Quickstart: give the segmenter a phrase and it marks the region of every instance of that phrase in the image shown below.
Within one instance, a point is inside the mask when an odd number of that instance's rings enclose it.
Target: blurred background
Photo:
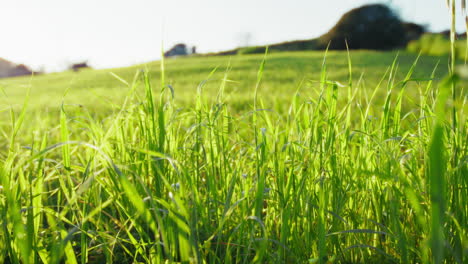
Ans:
[[[352,9],[368,4],[383,4],[389,8],[397,18],[406,24],[406,29],[417,35],[395,36],[405,41],[397,44],[400,48],[407,45],[411,40],[418,40],[424,32],[443,33],[450,27],[450,16],[445,0],[405,0],[383,1],[353,0],[330,0],[324,1],[312,0],[247,0],[225,1],[206,0],[192,1],[175,0],[171,1],[149,0],[83,0],[79,1],[59,0],[17,0],[0,2],[0,30],[1,34],[0,49],[0,72],[1,77],[2,64],[17,67],[15,74],[25,73],[29,70],[39,72],[54,72],[81,66],[85,67],[102,68],[121,67],[159,59],[163,42],[166,52],[172,48],[186,54],[200,54],[232,51],[239,47],[255,47],[298,40],[308,40],[307,44],[296,44],[296,48],[289,46],[286,50],[324,48],[319,42],[309,42],[320,37],[322,42],[330,41],[335,37],[330,32],[344,14]],[[459,13],[457,25],[460,33],[464,32],[465,19]],[[417,51],[422,48],[422,43],[413,43],[411,49]],[[434,36],[426,36],[426,42],[434,42]],[[242,52],[256,52],[245,48]],[[380,11],[373,9],[369,13],[375,13]],[[347,27],[341,29],[350,32]],[[388,50],[394,47],[383,47]],[[337,35],[339,30],[335,27]]]

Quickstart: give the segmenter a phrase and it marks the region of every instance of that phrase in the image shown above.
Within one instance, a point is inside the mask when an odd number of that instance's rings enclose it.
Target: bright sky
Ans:
[[[95,68],[118,67],[155,60],[160,57],[161,43],[167,48],[179,42],[197,46],[197,51],[202,52],[225,50],[246,44],[250,45],[275,43],[282,41],[312,38],[321,35],[334,25],[343,13],[362,4],[378,2],[391,3],[404,20],[428,25],[430,30],[439,31],[449,29],[450,19],[445,0],[405,0],[381,1],[359,0],[210,0],[21,0],[0,0],[0,56],[16,63],[23,63],[36,69],[43,67],[49,71],[64,69],[69,63],[87,60]],[[461,18],[457,26],[463,29],[464,23]]]

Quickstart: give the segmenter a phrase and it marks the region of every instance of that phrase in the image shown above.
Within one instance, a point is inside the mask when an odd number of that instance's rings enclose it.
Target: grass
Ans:
[[[410,42],[407,46],[407,50],[416,53],[423,53],[421,54],[436,56],[447,55],[447,56],[451,55],[451,40],[440,34],[426,33],[420,39]],[[467,52],[466,54],[467,46],[467,41],[464,39],[454,41],[455,45],[454,47],[457,60],[463,61],[467,59]]]
[[[120,69],[68,73],[2,80],[0,84],[4,93],[4,119],[0,126],[4,140],[1,146],[0,233],[0,261],[13,263],[284,263],[466,263],[468,259],[468,166],[467,94],[461,82],[457,87],[457,98],[447,102],[455,76],[442,81],[448,71],[442,66],[448,58],[420,57],[407,53],[356,51],[349,54],[345,52],[314,52],[275,53],[265,57],[258,55],[177,59]],[[448,107],[456,107],[457,122],[454,127],[449,118],[452,114]],[[29,89],[29,101],[23,100]]]
[[[127,82],[131,82],[137,70],[148,70],[153,87],[159,85],[160,67],[158,62],[126,68],[107,70],[84,70],[78,73],[71,72],[40,75],[33,78],[22,78],[0,79],[0,85],[7,95],[2,97],[0,101],[3,109],[11,105],[20,110],[27,88],[31,86],[31,101],[28,106],[30,110],[56,109],[62,102],[64,93],[68,89],[66,104],[80,104],[87,108],[100,111],[112,109],[112,102],[119,106],[128,92],[127,85],[109,73],[113,72]],[[189,104],[193,106],[192,98],[198,84],[206,79],[208,75],[215,67],[219,69],[204,86],[208,94],[216,94],[220,80],[223,78],[225,69],[230,61],[229,78],[236,82],[229,82],[225,91],[230,100],[230,104],[240,108],[244,105],[252,104],[252,94],[246,92],[253,88],[256,82],[256,69],[260,63],[263,55],[248,55],[228,57],[201,57],[170,59],[166,61],[166,82],[172,86],[177,91],[176,102],[181,105]],[[268,65],[265,69],[261,93],[267,95],[264,99],[271,103],[285,104],[290,98],[283,95],[297,89],[301,82],[312,80],[319,80],[324,52],[285,52],[269,54]],[[382,53],[370,51],[353,51],[351,55],[356,85],[361,74],[365,74],[363,87],[369,91],[373,89],[397,55],[397,52]],[[329,51],[328,56],[329,78],[346,84],[348,73],[347,56],[345,52]],[[448,57],[436,57],[422,56],[420,62],[419,67],[415,69],[415,78],[427,78],[438,63],[444,64],[448,61]],[[417,56],[417,55],[400,51],[398,78],[402,79]],[[440,78],[447,73],[447,67],[438,67],[436,77]],[[304,84],[301,93],[309,92]]]

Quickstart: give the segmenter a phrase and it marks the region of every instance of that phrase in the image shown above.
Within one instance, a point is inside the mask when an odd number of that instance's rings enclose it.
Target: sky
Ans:
[[[449,28],[450,18],[445,0],[391,0],[381,1],[359,0],[210,0],[23,0],[0,0],[0,56],[13,62],[26,64],[36,70],[57,71],[62,70],[72,63],[87,61],[94,68],[107,68],[127,66],[159,59],[162,46],[166,49],[177,43],[182,42],[197,47],[197,52],[211,52],[225,50],[246,45],[260,45],[292,40],[315,38],[328,31],[344,13],[353,8],[369,3],[381,2],[390,4],[403,20],[424,24],[432,31],[441,31]],[[459,14],[457,27],[463,31],[464,21]]]

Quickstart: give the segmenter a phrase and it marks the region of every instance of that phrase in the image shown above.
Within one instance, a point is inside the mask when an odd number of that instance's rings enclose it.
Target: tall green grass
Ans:
[[[132,77],[113,74],[113,78],[126,87],[127,96],[112,106],[113,111],[104,117],[79,105],[67,104],[69,92],[58,109],[39,116],[41,122],[32,122],[28,96],[20,109],[10,107],[10,121],[1,123],[0,130],[4,141],[0,154],[0,262],[11,263],[385,263],[468,263],[468,151],[467,94],[455,70],[455,57],[453,48],[449,74],[443,81],[437,82],[436,69],[428,76],[415,76],[414,72],[421,66],[418,59],[403,73],[397,57],[389,66],[383,77],[371,87],[353,73],[354,65],[348,52],[347,81],[332,80],[327,53],[321,66],[319,80],[304,79],[295,90],[283,96],[280,107],[272,107],[271,90],[265,90],[265,73],[269,66],[268,54],[261,60],[250,93],[243,95],[251,100],[247,107],[235,108],[226,92],[236,81],[230,61],[225,69],[215,67],[197,87],[187,105],[176,99],[182,92],[168,83],[164,61],[157,77],[150,71],[139,71]],[[218,91],[207,90],[208,86],[218,87]],[[219,71],[223,78],[214,79]]]
[[[467,263],[468,186],[467,175],[468,130],[466,120],[466,93],[459,89],[455,103],[458,123],[454,127],[445,106],[455,76],[435,87],[432,76],[427,76],[427,82],[413,76],[417,60],[402,80],[397,78],[399,70],[397,57],[370,95],[359,80],[353,80],[351,60],[346,84],[329,79],[327,60],[323,62],[320,80],[305,80],[296,91],[286,95],[291,99],[286,112],[277,112],[264,103],[262,89],[263,74],[268,65],[267,55],[257,71],[257,81],[252,89],[251,108],[243,111],[232,110],[225,89],[236,82],[230,78],[231,67],[214,69],[198,87],[193,106],[186,108],[176,103],[178,91],[165,83],[165,68],[161,69],[157,88],[150,80],[158,77],[139,71],[132,79],[117,78],[128,88],[128,95],[110,116],[101,119],[84,108],[63,103],[57,117],[44,116],[42,126],[49,129],[28,127],[28,100],[19,114],[12,110],[10,128],[4,128],[9,145],[2,156],[0,200],[1,226],[0,261],[12,263],[225,263],[331,263],[366,263],[380,261],[386,263]],[[405,96],[410,83],[418,87],[418,98]],[[205,93],[207,83],[216,83],[219,88],[217,94]],[[376,95],[382,89],[386,90],[384,100],[377,100]],[[220,81],[212,78],[217,71],[223,72]],[[310,90],[312,96],[301,96],[300,90]],[[401,107],[405,104],[413,106],[409,111]]]

